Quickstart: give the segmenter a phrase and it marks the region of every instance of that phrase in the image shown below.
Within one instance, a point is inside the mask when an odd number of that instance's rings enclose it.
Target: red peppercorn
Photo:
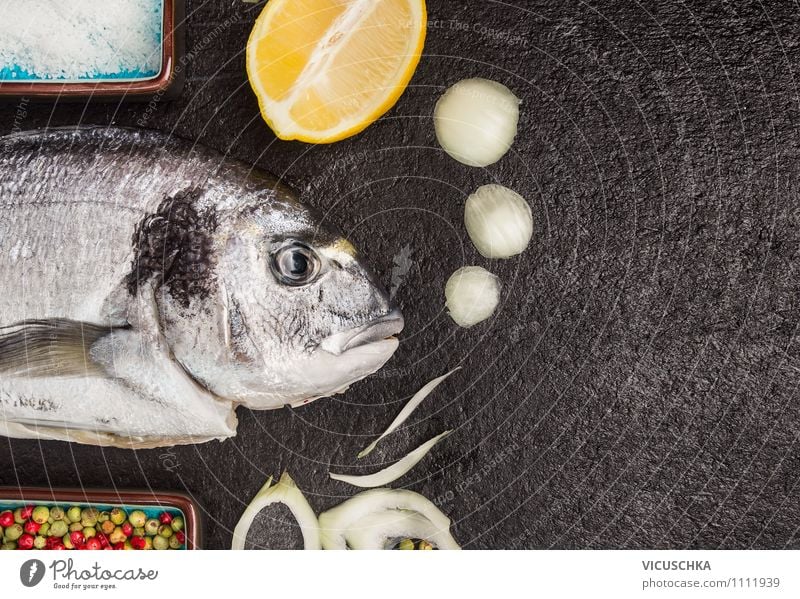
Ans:
[[[86,550],[101,550],[103,547],[101,541],[95,536],[87,539],[85,546]]]
[[[144,538],[136,536],[131,538],[130,542],[132,546],[135,550],[142,550],[146,547],[146,542]]]
[[[64,544],[60,541],[56,543],[50,548],[53,550],[66,550],[66,548]]]
[[[176,530],[175,535],[180,543],[183,544],[185,543],[185,533],[182,531],[177,531]]]
[[[123,534],[127,537],[130,537],[133,533],[134,529],[132,525],[128,522],[126,522],[121,525],[121,530]]]
[[[34,536],[30,534],[24,533],[26,534],[21,535],[17,541],[17,545],[18,549],[23,550],[28,550],[33,548],[34,540]]]
[[[22,508],[21,509],[21,517],[26,520],[30,519],[33,511],[34,507],[33,505],[29,505]]]
[[[159,516],[159,520],[161,524],[171,524],[173,518],[171,514],[167,512],[162,512]]]
[[[30,520],[25,523],[23,527],[25,532],[30,534],[35,535],[40,531],[41,525],[32,520]]]
[[[93,538],[97,538],[103,548],[107,548],[110,544],[107,536],[105,533],[99,532]]]
[[[84,534],[80,531],[74,531],[70,533],[70,540],[75,547],[79,547],[80,545],[84,545],[86,541]]]
[[[0,527],[4,527],[4,528],[12,526],[15,522],[14,519],[13,512],[9,511],[3,511],[0,515]]]
[[[113,545],[113,549],[116,550],[124,550],[125,544],[124,542],[118,542]]]

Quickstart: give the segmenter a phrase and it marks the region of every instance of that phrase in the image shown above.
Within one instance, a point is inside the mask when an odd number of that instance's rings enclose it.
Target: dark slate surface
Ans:
[[[237,439],[165,451],[125,451],[29,441],[0,442],[0,484],[109,486],[188,490],[207,516],[207,548],[226,548],[241,510],[268,476],[288,468],[319,511],[354,493],[352,487],[327,480],[327,470],[353,465],[355,453],[389,422],[412,391],[453,366],[464,365],[418,413],[413,422],[369,457],[370,467],[388,462],[447,427],[457,431],[399,484],[431,496],[454,520],[456,537],[469,548],[800,548],[800,474],[797,323],[800,238],[797,3],[788,2],[553,2],[429,1],[429,38],[420,68],[403,98],[385,118],[354,138],[326,148],[277,141],[260,119],[245,77],[243,48],[258,8],[235,0],[190,2],[186,43],[196,56],[187,68],[187,86],[180,100],[152,105],[10,105],[0,108],[0,129],[84,123],[143,124],[195,139],[281,175],[345,229],[390,285],[394,258],[410,254],[410,265],[396,292],[409,324],[400,351],[384,370],[340,396],[295,411],[241,412]],[[503,81],[524,100],[519,139],[510,154],[487,170],[465,168],[444,155],[435,142],[430,114],[445,86],[472,75]],[[495,181],[514,188],[530,200],[536,220],[535,240],[522,258],[494,263],[479,257],[466,236],[462,220],[463,198],[480,184]],[[456,328],[443,311],[443,285],[454,268],[478,263],[503,277],[504,301],[494,320],[467,331]],[[277,528],[287,512],[279,511],[259,529]]]

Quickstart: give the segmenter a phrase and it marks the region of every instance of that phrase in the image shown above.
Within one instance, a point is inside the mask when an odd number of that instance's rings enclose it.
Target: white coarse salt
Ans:
[[[0,81],[31,81],[48,80],[71,81],[135,80],[154,78],[160,73],[162,58],[162,29],[164,0],[2,0],[0,4]]]

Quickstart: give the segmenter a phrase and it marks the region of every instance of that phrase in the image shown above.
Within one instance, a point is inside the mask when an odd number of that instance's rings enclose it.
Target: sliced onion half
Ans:
[[[418,538],[427,541],[439,549],[461,549],[450,532],[450,520],[431,502],[420,494],[406,490],[396,490],[382,488],[363,492],[320,515],[319,519],[322,547],[326,549],[387,549],[403,538]]]
[[[373,451],[379,442],[403,424],[406,420],[421,403],[425,399],[435,390],[437,386],[462,367],[459,366],[446,374],[432,380],[419,390],[404,407],[398,415],[385,431],[380,436],[367,447],[358,454],[358,458],[364,457]]]
[[[235,528],[233,536],[232,549],[237,550],[244,549],[247,535],[255,519],[262,510],[272,504],[279,503],[286,505],[292,513],[301,529],[304,541],[305,550],[322,549],[320,537],[319,523],[313,510],[304,496],[287,472],[285,471],[276,485],[272,485],[272,476],[268,479],[266,483],[247,507]]]
[[[401,477],[413,468],[418,462],[422,460],[439,441],[452,432],[450,430],[444,432],[423,444],[401,459],[390,466],[384,469],[369,475],[350,475],[330,473],[332,479],[348,483],[355,486],[368,488],[377,487],[389,484]]]

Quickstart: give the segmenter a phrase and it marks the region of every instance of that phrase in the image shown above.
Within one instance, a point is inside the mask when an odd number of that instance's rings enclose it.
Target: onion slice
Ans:
[[[415,512],[396,510],[390,510],[368,515],[360,521],[357,526],[352,526],[348,531],[346,537],[348,547],[353,550],[392,549],[397,540],[407,538],[424,540],[437,547],[443,546],[448,547],[451,536],[449,532],[437,529],[427,518]]]
[[[426,540],[439,549],[461,549],[450,532],[450,520],[433,503],[423,496],[412,491],[381,488],[365,491],[319,515],[322,547],[327,550],[360,549],[386,549],[392,541],[408,538],[418,538]]]
[[[420,446],[401,459],[390,466],[373,474],[365,475],[348,475],[332,473],[329,474],[332,479],[348,483],[355,486],[371,488],[386,485],[396,480],[401,477],[413,468],[418,462],[422,460],[439,441],[453,431],[449,430],[438,435]]]
[[[434,379],[421,388],[409,401],[390,425],[380,436],[367,447],[358,454],[357,458],[362,458],[372,452],[380,441],[399,427],[413,412],[421,403],[425,399],[435,390],[437,386],[462,367],[459,366],[444,375]]]
[[[313,510],[304,496],[287,472],[284,472],[277,484],[273,486],[271,477],[248,505],[236,526],[233,535],[232,550],[244,550],[247,534],[253,522],[261,510],[272,504],[279,503],[286,505],[294,516],[301,529],[306,550],[322,549],[320,537],[319,523]]]

